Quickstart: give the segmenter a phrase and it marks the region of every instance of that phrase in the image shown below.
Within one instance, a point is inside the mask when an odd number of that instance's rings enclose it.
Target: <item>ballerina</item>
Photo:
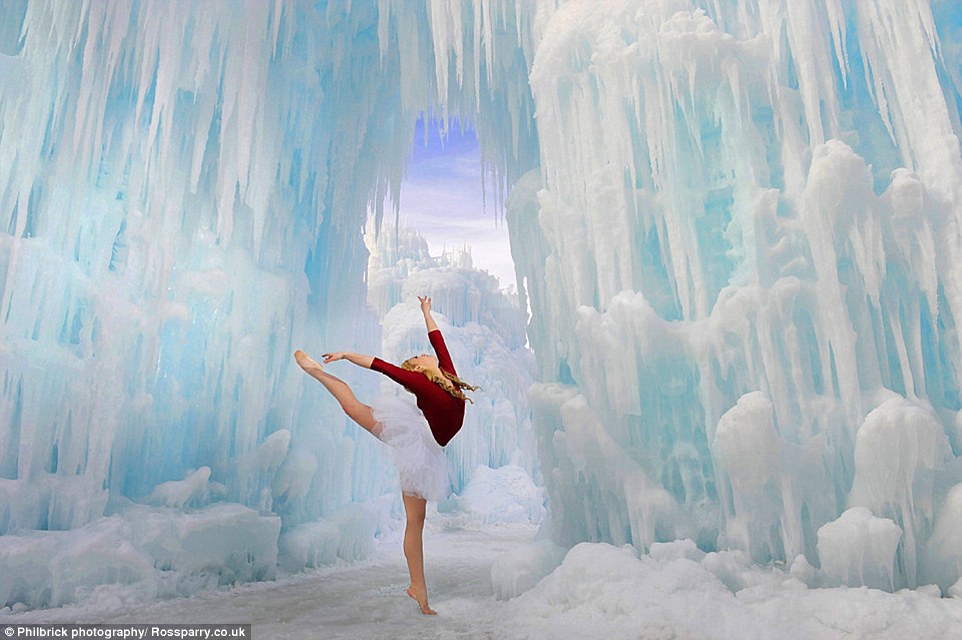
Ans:
[[[408,359],[399,367],[372,356],[340,351],[323,354],[323,364],[345,359],[358,366],[379,371],[415,395],[416,407],[409,399],[396,396],[380,396],[370,406],[360,402],[346,383],[325,371],[323,367],[299,349],[293,356],[302,369],[325,386],[352,420],[376,437],[389,445],[399,472],[406,520],[403,548],[410,575],[409,596],[417,601],[423,615],[436,615],[429,605],[423,562],[423,531],[427,501],[445,497],[448,485],[447,462],[443,448],[462,427],[466,402],[471,402],[462,390],[476,390],[458,377],[440,331],[431,314],[431,297],[418,296],[430,341],[437,355],[423,354]]]

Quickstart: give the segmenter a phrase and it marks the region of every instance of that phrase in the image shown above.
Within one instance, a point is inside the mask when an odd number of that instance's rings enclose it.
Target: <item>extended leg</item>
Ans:
[[[423,531],[426,507],[426,500],[418,497],[402,494],[406,515],[406,525],[404,539],[404,552],[408,565],[411,583],[407,591],[408,595],[417,601],[423,614],[436,616],[436,612],[429,607],[423,560]]]
[[[347,415],[359,425],[376,437],[380,435],[381,426],[375,419],[370,406],[361,403],[347,384],[338,378],[324,371],[322,366],[308,356],[305,352],[298,350],[294,355],[296,361],[303,370],[321,383],[333,395]]]

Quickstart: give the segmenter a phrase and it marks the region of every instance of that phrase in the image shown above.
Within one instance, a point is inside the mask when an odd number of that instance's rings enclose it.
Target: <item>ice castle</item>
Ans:
[[[607,541],[647,550],[653,543],[689,538],[703,549],[743,549],[756,563],[808,561],[841,583],[896,588],[937,582],[945,590],[962,576],[962,347],[955,319],[962,316],[962,12],[956,0],[453,0],[209,1],[7,0],[0,8],[0,534],[1,573],[23,578],[0,586],[0,603],[46,606],[72,602],[80,588],[111,580],[135,584],[149,593],[190,592],[209,583],[270,578],[280,561],[296,569],[328,557],[360,557],[383,518],[375,506],[390,482],[377,449],[343,426],[343,417],[291,364],[291,351],[343,345],[365,352],[417,346],[402,310],[383,333],[377,304],[367,305],[369,253],[362,233],[368,217],[391,219],[420,113],[474,123],[486,169],[501,180],[522,309],[531,310],[525,332],[491,283],[450,269],[422,278],[458,339],[458,354],[502,387],[483,416],[492,431],[458,451],[466,474],[474,463],[518,463],[544,479],[555,542]],[[375,285],[376,300],[395,302],[409,293],[389,260]],[[216,555],[209,542],[241,528],[247,533]],[[516,405],[531,401],[534,434]],[[527,367],[525,338],[535,354],[534,385]]]

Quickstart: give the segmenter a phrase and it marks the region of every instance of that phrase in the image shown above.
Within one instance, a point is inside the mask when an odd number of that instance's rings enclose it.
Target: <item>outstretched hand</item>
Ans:
[[[424,313],[430,313],[431,309],[431,298],[426,295],[424,296],[418,296],[418,299],[420,302],[421,311]]]
[[[345,359],[346,355],[346,352],[330,352],[322,355],[324,364],[336,361]]]
[[[431,298],[426,295],[424,296],[418,296],[418,297],[428,333],[438,329],[437,325],[431,314]]]

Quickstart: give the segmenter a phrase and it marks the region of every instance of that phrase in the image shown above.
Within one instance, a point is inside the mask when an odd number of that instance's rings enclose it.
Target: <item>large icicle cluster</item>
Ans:
[[[350,485],[350,442],[317,433],[316,420],[336,415],[302,395],[301,377],[290,367],[292,347],[320,336],[371,343],[378,338],[373,315],[365,316],[363,282],[366,259],[359,232],[371,190],[354,188],[378,182],[371,149],[392,145],[403,158],[407,137],[388,130],[371,134],[367,120],[384,108],[376,44],[367,53],[360,33],[376,16],[284,7],[279,3],[115,3],[31,2],[22,4],[22,31],[7,62],[14,67],[2,94],[2,235],[3,402],[0,406],[0,477],[4,478],[0,528],[72,529],[104,514],[109,496],[139,499],[163,481],[181,478],[190,470],[208,465],[230,499],[270,512],[272,500],[295,521],[313,517],[372,489]],[[277,466],[260,466],[252,459],[267,434],[287,429],[292,450],[331,451],[331,459],[283,465],[281,477],[322,465],[331,477],[270,484]],[[353,76],[355,95],[324,87],[325,76]],[[329,303],[332,298],[361,316],[356,318]],[[296,29],[305,20],[316,29]]]
[[[723,2],[571,1],[556,8],[542,30],[530,73],[541,151],[541,171],[523,177],[509,199],[509,221],[518,272],[533,313],[529,334],[544,384],[531,391],[543,446],[541,460],[560,541],[603,540],[646,548],[658,541],[689,536],[704,548],[741,548],[759,562],[829,555],[839,568],[838,554],[872,542],[840,539],[840,531],[885,531],[885,539],[846,580],[898,587],[936,580],[945,589],[957,579],[962,558],[935,523],[958,521],[951,487],[962,480],[958,431],[962,353],[956,320],[962,313],[962,163],[960,135],[962,16],[953,2],[837,1],[791,3],[757,0]],[[825,530],[851,506],[891,524]]]
[[[531,119],[525,115],[509,126],[503,113],[531,114],[526,67],[518,38],[498,44],[506,59],[494,66],[494,32],[518,20],[511,3],[490,3],[481,11],[447,16],[444,3],[154,0],[134,1],[11,0],[0,7],[0,535],[0,573],[24,578],[0,587],[0,605],[49,606],[72,602],[100,582],[143,582],[150,594],[187,593],[209,584],[272,577],[277,563],[288,569],[363,556],[377,525],[377,513],[352,503],[370,503],[395,486],[377,449],[348,424],[336,404],[294,365],[290,354],[298,346],[315,353],[335,346],[376,353],[382,341],[377,314],[366,305],[364,223],[370,209],[380,219],[387,194],[396,202],[418,115],[427,111],[474,120],[486,135],[485,155],[488,168],[510,178],[521,157],[536,158]],[[131,548],[114,563],[83,562],[73,574],[31,570],[48,559],[68,567],[92,539],[97,549]],[[137,546],[143,506],[166,532],[156,545]],[[181,547],[209,552],[209,563],[169,556]],[[358,393],[374,393],[374,380],[355,377]],[[477,35],[462,41],[461,27]]]

